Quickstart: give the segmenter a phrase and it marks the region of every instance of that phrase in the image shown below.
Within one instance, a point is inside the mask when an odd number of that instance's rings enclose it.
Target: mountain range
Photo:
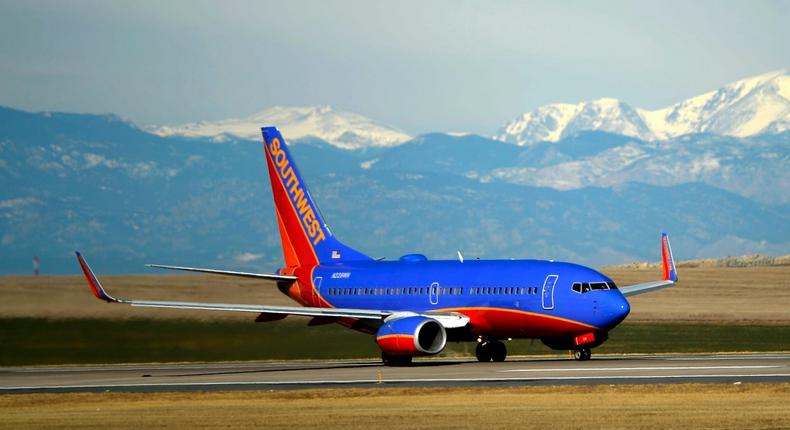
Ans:
[[[580,131],[598,130],[633,137],[649,141],[670,139],[685,135],[702,133],[741,137],[779,133],[790,128],[790,75],[786,69],[740,80],[713,91],[682,101],[668,107],[655,110],[636,108],[620,100],[609,98],[575,104],[559,103],[543,106],[521,115],[504,126],[494,138],[502,141],[523,145],[539,142],[557,142]]]
[[[257,141],[260,137],[260,124],[276,124],[281,128],[286,139],[295,140],[310,136],[321,139],[337,147],[345,149],[362,149],[372,147],[388,147],[407,142],[412,137],[397,129],[380,123],[358,114],[336,110],[329,106],[293,107],[276,106],[240,119],[228,119],[216,122],[205,121],[177,126],[147,126],[148,131],[163,137],[176,136],[194,138],[209,138],[221,143],[230,139],[243,139]]]
[[[757,253],[790,254],[790,137],[779,109],[764,107],[785,96],[786,72],[740,81],[714,93],[735,94],[715,109],[713,101],[727,98],[706,95],[705,119],[685,120],[684,124],[715,124],[715,118],[742,112],[745,125],[763,117],[757,132],[741,136],[738,127],[670,135],[633,135],[631,125],[613,129],[604,114],[590,129],[568,122],[554,140],[545,137],[524,139],[433,133],[413,137],[362,116],[327,108],[274,108],[244,119],[197,123],[187,127],[140,126],[114,115],[27,112],[0,107],[0,273],[30,273],[32,255],[41,257],[43,273],[77,273],[72,251],[83,250],[98,271],[114,273],[141,272],[143,263],[155,262],[269,271],[281,264],[279,242],[258,132],[260,124],[277,124],[286,135],[302,172],[334,233],[356,248],[375,257],[395,258],[408,252],[422,252],[433,258],[453,258],[459,248],[467,258],[553,258],[597,265],[658,259],[658,233],[669,231],[678,259]],[[642,119],[645,112],[631,108],[632,113]],[[676,111],[692,112],[691,103]],[[761,108],[756,100],[773,101]]]
[[[635,107],[615,98],[606,98],[580,103],[556,103],[542,106],[520,115],[506,124],[492,137],[503,142],[526,145],[542,142],[557,142],[581,131],[600,131],[632,137],[645,141],[674,139],[688,134],[710,134],[739,137],[780,133],[790,128],[790,73],[785,69],[740,80],[719,88],[660,109],[651,110]],[[412,137],[395,127],[386,125],[358,114],[336,110],[328,106],[296,107],[277,106],[241,119],[228,119],[216,122],[201,122],[171,126],[147,126],[148,130],[160,136],[174,136],[212,138],[218,141],[234,138],[257,140],[259,124],[278,124],[287,133],[285,137],[291,139],[313,136],[345,149],[361,149],[367,147],[392,147],[407,142]]]

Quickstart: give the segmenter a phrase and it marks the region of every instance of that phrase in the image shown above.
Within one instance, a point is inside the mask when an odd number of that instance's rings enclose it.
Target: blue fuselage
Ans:
[[[571,263],[535,260],[468,260],[463,262],[454,260],[432,261],[413,257],[410,261],[377,262],[369,261],[318,265],[312,270],[313,298],[304,297],[305,301],[338,308],[379,309],[416,312],[431,311],[457,312],[469,316],[475,329],[474,335],[498,337],[527,338],[574,336],[588,332],[606,332],[621,322],[629,313],[631,307],[610,278],[593,269]]]

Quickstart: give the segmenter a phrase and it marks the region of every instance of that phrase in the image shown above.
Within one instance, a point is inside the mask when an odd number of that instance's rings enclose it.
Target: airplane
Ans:
[[[94,295],[105,302],[145,307],[257,313],[256,322],[276,321],[291,315],[311,317],[310,325],[336,323],[351,329],[374,335],[384,364],[394,366],[410,364],[414,356],[431,356],[442,352],[448,342],[477,342],[475,356],[481,362],[503,362],[508,354],[504,339],[539,339],[551,349],[572,351],[576,360],[590,360],[591,349],[608,340],[608,332],[622,322],[631,311],[627,297],[669,287],[679,281],[667,233],[660,236],[663,274],[660,280],[619,287],[608,277],[595,269],[572,263],[549,260],[490,260],[464,259],[460,251],[457,260],[431,260],[420,254],[406,254],[394,262],[374,259],[342,243],[333,235],[306,186],[280,132],[274,127],[262,127],[263,144],[283,252],[284,266],[273,273],[255,273],[155,264],[147,267],[252,278],[276,282],[277,288],[302,306],[285,306],[134,300],[113,297],[106,292],[81,254],[76,257]]]

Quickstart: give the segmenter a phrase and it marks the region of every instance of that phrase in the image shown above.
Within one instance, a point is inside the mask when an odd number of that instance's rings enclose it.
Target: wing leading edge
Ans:
[[[625,296],[629,296],[636,295],[661,289],[670,287],[677,283],[678,279],[676,267],[669,240],[668,235],[664,232],[662,235],[662,258],[663,278],[662,280],[643,283],[619,287],[621,293]]]
[[[113,297],[106,292],[90,267],[78,251],[76,255],[81,268],[95,297],[109,303],[117,303],[140,307],[223,311],[236,312],[246,312],[271,315],[287,315],[338,318],[351,318],[382,321],[387,317],[396,318],[401,317],[401,312],[383,310],[344,308],[326,308],[291,306],[210,303],[166,301],[133,300]],[[408,313],[412,316],[416,314],[434,318],[447,328],[462,327],[468,323],[469,318],[463,315],[455,313]],[[226,274],[225,272],[217,271],[221,274]]]

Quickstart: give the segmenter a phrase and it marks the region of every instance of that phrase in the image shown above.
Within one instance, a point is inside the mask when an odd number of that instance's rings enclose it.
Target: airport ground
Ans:
[[[0,394],[0,427],[19,428],[73,427],[222,427],[423,428],[538,427],[567,428],[790,428],[790,383],[729,380],[725,383],[639,385],[612,383],[591,385],[350,388],[192,392],[27,394]],[[254,324],[247,315],[132,308],[101,303],[91,296],[81,277],[0,277],[0,363],[5,366],[41,363],[150,362],[328,358],[376,356],[377,350],[369,337],[333,326],[306,327],[304,319],[290,318],[278,323]],[[790,351],[790,266],[737,268],[681,268],[681,284],[670,289],[632,298],[632,314],[598,353]],[[228,302],[291,304],[269,283],[209,276],[103,276],[103,284],[112,294],[138,298]],[[621,284],[656,279],[656,269],[614,268],[605,271]],[[510,352],[530,355],[552,353],[538,342],[513,341]],[[446,357],[472,356],[463,345],[451,347]],[[267,352],[276,351],[284,355],[266,356]],[[634,359],[622,355],[623,363]]]
[[[246,428],[289,429],[297,428],[348,429],[450,429],[541,428],[564,429],[668,429],[676,428],[735,429],[784,429],[790,427],[790,384],[700,384],[696,385],[606,385],[571,387],[445,388],[339,389],[281,391],[254,391],[191,393],[88,393],[0,395],[0,427],[28,429],[72,427],[88,429],[95,428],[133,429],[150,428]]]
[[[679,264],[680,283],[673,288],[630,298],[632,309],[627,321],[634,322],[786,325],[790,325],[790,265],[734,268],[726,267],[685,267]],[[8,276],[0,278],[0,318],[91,319],[121,319],[134,318],[157,319],[181,319],[250,321],[250,314],[160,309],[147,309],[108,305],[91,297],[83,276],[59,276],[23,277]],[[272,282],[217,276],[163,275],[161,271],[154,275],[102,276],[101,268],[95,268],[104,286],[114,296],[147,299],[249,303],[261,303],[277,305],[294,305],[293,301],[281,294]],[[662,276],[657,268],[615,268],[602,269],[620,285],[658,279]]]
[[[306,318],[290,317],[283,321],[255,324],[253,314],[137,308],[100,302],[92,297],[81,275],[58,277],[0,277],[0,365],[143,362],[368,358],[378,356],[378,351],[371,337],[332,325],[306,327]],[[673,288],[632,298],[632,313],[625,322],[611,333],[610,338],[596,353],[626,353],[780,351],[789,349],[790,336],[790,266],[729,268],[681,267],[681,283]],[[140,275],[101,277],[109,293],[124,297],[172,300],[253,303],[294,304],[269,282],[216,276]],[[658,278],[658,269],[612,268],[605,271],[621,285]],[[508,345],[512,355],[556,354],[537,341],[515,340]],[[473,356],[473,344],[449,344],[445,357]]]

